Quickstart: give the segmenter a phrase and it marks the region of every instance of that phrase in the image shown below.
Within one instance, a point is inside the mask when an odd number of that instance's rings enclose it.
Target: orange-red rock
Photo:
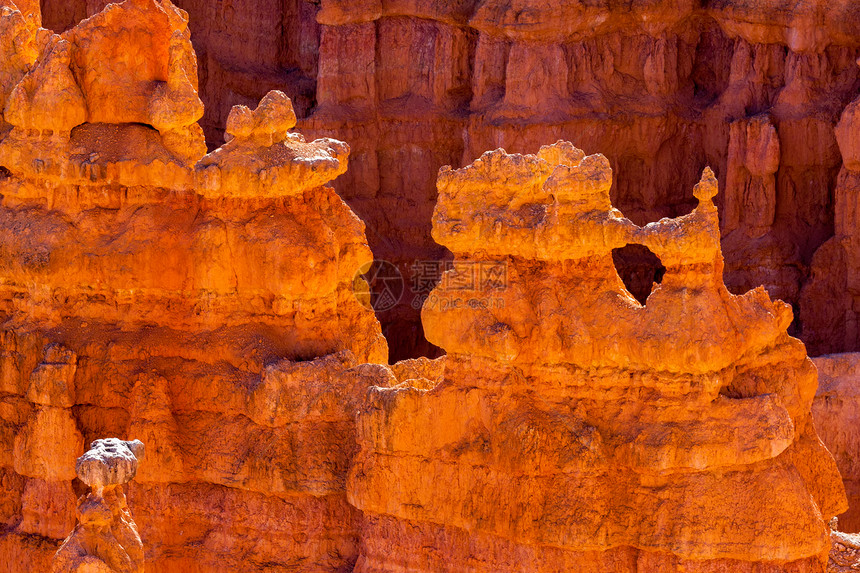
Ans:
[[[855,532],[860,531],[860,436],[857,431],[860,408],[860,354],[853,353],[820,356],[813,359],[819,373],[819,385],[813,408],[815,422],[822,439],[834,457],[844,482],[849,504],[848,512],[838,516],[840,531]]]
[[[574,141],[589,153],[606,153],[618,173],[612,191],[614,202],[638,224],[689,212],[694,203],[688,192],[706,164],[713,166],[724,191],[716,200],[722,212],[727,286],[736,295],[763,284],[770,294],[793,305],[797,319],[791,328],[817,353],[860,349],[836,324],[831,339],[818,333],[836,319],[827,307],[830,295],[818,288],[801,298],[801,290],[815,280],[810,264],[817,249],[834,235],[840,152],[834,130],[841,113],[857,95],[858,15],[851,2],[766,0],[537,2],[361,0],[285,0],[176,0],[189,14],[192,39],[200,56],[200,87],[207,110],[201,122],[211,147],[220,143],[233,104],[253,105],[271,89],[282,89],[293,99],[303,132],[347,141],[353,148],[351,170],[336,183],[337,190],[369,226],[368,237],[376,257],[395,262],[408,281],[424,261],[449,261],[450,253],[430,239],[430,222],[436,195],[434,176],[440,165],[465,165],[495,146],[524,153],[559,137]],[[406,293],[397,306],[378,312],[395,358],[436,354],[424,339],[418,311],[427,289]],[[43,0],[46,25],[64,31],[75,19],[102,10],[106,0]],[[619,258],[621,276],[630,282],[650,262],[647,254]],[[828,247],[819,258],[823,267],[842,267],[844,261]],[[819,327],[816,316],[829,316]]]
[[[860,126],[860,118],[857,114],[860,103],[860,97],[843,110],[835,131],[843,161],[834,192],[835,212],[835,236],[819,248],[812,260],[812,277],[802,292],[804,333],[811,352],[818,354],[860,349],[860,332],[858,328],[858,306],[856,301],[860,292],[860,237],[857,233],[858,215],[858,198],[860,194],[860,145],[856,134]]]
[[[609,196],[612,174],[607,159],[560,142],[533,155],[510,155],[502,150],[489,152],[465,169],[440,171],[433,237],[453,251],[456,261],[424,305],[422,316],[429,339],[449,352],[440,382],[428,389],[425,384],[374,390],[358,421],[360,451],[350,472],[349,499],[365,516],[357,571],[549,571],[572,570],[653,571],[822,571],[830,546],[827,520],[847,507],[834,461],[817,437],[810,415],[817,374],[801,343],[785,333],[792,319],[790,307],[758,289],[737,297],[723,286],[717,210],[712,202],[718,183],[709,169],[693,192],[699,206],[688,215],[638,227],[612,206]],[[642,306],[626,291],[613,266],[611,250],[629,243],[643,244],[661,258],[667,272]]]
[[[113,438],[95,440],[88,451],[76,461],[75,470],[78,478],[92,490],[79,499],[77,511],[78,525],[64,541],[53,558],[50,573],[69,573],[81,571],[94,571],[102,573],[144,573],[144,551],[137,527],[127,504],[123,486],[134,478],[139,461],[144,457],[145,445],[138,440],[126,441]]]
[[[764,283],[771,294],[796,304],[811,254],[831,232],[829,194],[841,156],[851,172],[851,108],[834,136],[834,119],[856,94],[854,14],[841,3],[788,13],[781,2],[768,2],[765,21],[747,4],[675,2],[600,3],[199,0],[168,1],[45,0],[45,22],[63,34],[39,30],[39,2],[0,0],[0,228],[0,423],[0,571],[44,570],[71,523],[76,489],[70,468],[86,442],[106,434],[145,440],[149,459],[127,491],[150,567],[157,571],[287,570],[414,570],[821,571],[828,538],[823,520],[845,508],[833,463],[818,441],[808,413],[816,380],[801,344],[785,335],[792,313],[759,289],[735,299],[724,289],[713,179],[706,178],[692,199],[688,190],[706,163],[714,164],[722,181],[727,280],[734,292]],[[339,190],[366,222],[375,254],[397,262],[408,281],[413,261],[436,263],[454,251],[459,260],[424,307],[429,337],[452,355],[383,366],[388,350],[372,312],[353,295],[358,270],[371,258],[363,224],[326,185],[340,175]],[[430,228],[439,164],[463,164],[501,143],[520,151],[563,135],[608,154],[620,171],[614,181],[606,160],[559,144],[532,158],[491,154],[470,169],[443,172],[435,239]],[[427,352],[416,313],[423,299],[408,297],[383,317],[397,357]],[[624,291],[612,261],[635,268],[636,293],[644,307]],[[652,293],[650,261],[659,257],[667,274]],[[290,131],[298,120],[303,131],[340,138],[309,141]],[[206,155],[203,132],[217,145],[222,127],[229,142]],[[346,477],[359,446],[361,451],[347,504]],[[650,220],[689,211],[700,200],[692,215],[639,227]],[[853,266],[837,259],[836,280]],[[610,192],[632,222],[611,207]],[[106,505],[125,510],[119,496]]]
[[[345,501],[345,480],[354,445],[354,412],[370,386],[398,384],[393,374],[380,365],[389,353],[374,313],[352,293],[357,270],[372,259],[361,222],[327,184],[346,170],[349,146],[336,140],[307,141],[296,132],[293,104],[283,93],[271,92],[257,106],[232,110],[229,143],[207,155],[198,121],[203,111],[197,92],[196,58],[189,42],[186,14],[166,0],[125,0],[59,35],[40,30],[12,6],[0,13],[0,32],[16,39],[1,45],[19,54],[0,61],[3,70],[4,126],[0,137],[0,257],[0,483],[0,571],[16,572],[31,565],[42,570],[74,523],[75,460],[89,441],[107,435],[144,440],[149,458],[128,490],[128,505],[137,520],[148,570],[175,572],[274,567],[335,571],[350,567],[357,555],[358,512]],[[86,506],[100,529],[107,514],[98,499]],[[125,502],[103,494],[114,521]]]

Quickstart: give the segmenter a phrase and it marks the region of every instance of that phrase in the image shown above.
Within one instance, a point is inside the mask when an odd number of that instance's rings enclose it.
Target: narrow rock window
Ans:
[[[655,285],[661,282],[666,270],[659,258],[644,245],[631,244],[621,248],[613,249],[612,254],[614,264],[617,271],[626,288],[640,304],[645,304],[647,299]]]

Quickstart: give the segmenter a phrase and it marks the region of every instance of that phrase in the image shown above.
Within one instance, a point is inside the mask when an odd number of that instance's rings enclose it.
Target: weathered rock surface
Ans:
[[[860,532],[860,433],[858,429],[860,425],[860,353],[846,353],[818,357],[813,359],[819,373],[819,385],[813,408],[816,427],[829,450],[833,454],[844,482],[849,504],[849,508],[847,512],[838,516],[840,530],[848,532]]]
[[[828,562],[827,573],[848,573],[860,569],[860,535],[845,533],[835,530],[831,534],[833,543]]]
[[[138,440],[125,441],[114,438],[95,440],[90,449],[76,462],[76,471],[81,481],[93,490],[80,498],[77,512],[79,525],[65,540],[53,558],[50,573],[73,573],[83,571],[110,573],[144,573],[144,551],[137,527],[129,510],[122,486],[133,479],[139,462],[144,457],[145,445]]]
[[[128,505],[138,518],[147,567],[165,572],[452,570],[821,571],[828,538],[824,519],[845,509],[841,485],[808,417],[816,379],[801,344],[786,335],[792,312],[759,289],[736,299],[724,289],[713,178],[702,181],[693,214],[643,227],[633,225],[693,208],[688,186],[712,162],[729,188],[723,201],[730,287],[736,291],[764,282],[771,293],[795,303],[812,252],[830,233],[828,192],[841,159],[831,124],[856,92],[854,13],[829,5],[822,34],[805,6],[793,20],[781,6],[766,23],[733,5],[635,2],[621,13],[612,4],[468,2],[184,1],[193,18],[167,0],[45,2],[45,23],[63,33],[40,29],[39,2],[0,2],[0,238],[0,571],[45,570],[75,515],[75,460],[92,439],[109,434],[144,441],[148,460],[128,487]],[[363,223],[326,184],[345,173],[339,189],[366,222],[376,255],[396,261],[415,295],[428,295],[438,276],[411,277],[413,260],[444,271],[449,247],[459,258],[424,306],[429,338],[452,355],[382,366],[389,353],[374,314],[353,294],[357,270],[371,259]],[[606,160],[563,145],[543,149],[539,158],[491,154],[468,170],[443,173],[435,244],[429,236],[438,165],[467,163],[485,148],[531,149],[548,136],[572,135],[590,151],[604,148],[621,171],[614,182]],[[125,519],[126,503],[115,483],[134,472],[89,470],[80,473],[103,493],[82,512],[99,529]],[[398,356],[425,352],[415,298],[383,315]],[[612,259],[630,261],[642,306],[623,289]],[[303,131],[355,141],[354,150],[334,139],[309,141],[290,131],[299,120]],[[662,286],[652,286],[646,256],[665,266]],[[216,142],[223,127],[227,143],[207,154],[203,130]],[[611,208],[610,191],[634,222]],[[189,29],[202,49],[199,68]],[[645,251],[617,254],[629,242]]]
[[[0,61],[3,122],[0,131],[0,329],[0,572],[45,571],[56,548],[75,524],[75,460],[84,453],[83,444],[105,435],[144,441],[148,458],[128,488],[128,505],[137,517],[148,570],[169,572],[243,570],[348,571],[357,557],[358,512],[346,502],[345,479],[355,447],[354,412],[370,386],[397,385],[396,377],[383,365],[389,354],[376,317],[352,294],[357,269],[372,259],[361,222],[327,184],[346,170],[349,146],[336,140],[307,141],[292,131],[296,121],[291,99],[276,91],[255,106],[231,111],[231,142],[207,155],[198,121],[204,110],[197,94],[197,62],[189,40],[187,14],[166,0],[128,0],[113,5],[60,35],[37,29],[34,19],[6,0],[0,13],[0,49],[13,51]],[[135,475],[127,445],[103,443],[80,460],[77,475],[104,493],[85,507],[94,527],[114,523],[125,504],[115,484]],[[100,458],[114,447],[117,465]]]
[[[860,97],[843,110],[835,132],[843,160],[834,191],[835,215],[834,228],[835,236],[822,245],[815,254],[811,264],[812,276],[802,294],[804,331],[811,353],[818,354],[860,349],[860,332],[858,328],[860,289],[860,238],[857,231],[858,219],[858,200],[860,196],[860,141],[858,141]]]
[[[75,467],[76,474],[81,481],[92,488],[94,492],[98,492],[105,487],[124,484],[132,480],[137,472],[138,461],[143,458],[145,450],[143,443],[138,440],[125,441],[114,438],[108,438],[94,441],[87,452],[77,460]]]
[[[433,237],[455,253],[454,265],[424,305],[422,316],[429,340],[448,352],[441,380],[431,388],[421,385],[374,389],[358,421],[360,451],[350,472],[349,499],[365,515],[358,571],[549,571],[572,570],[653,571],[822,571],[830,546],[827,519],[847,508],[835,462],[819,440],[810,417],[817,375],[800,342],[785,333],[793,317],[789,306],[759,288],[740,296],[731,295],[723,285],[717,209],[712,202],[718,183],[708,168],[693,194],[700,204],[688,215],[639,227],[613,208],[609,197],[612,175],[607,159],[560,142],[533,155],[510,155],[502,150],[489,152],[465,169],[440,171]],[[642,305],[626,291],[612,263],[612,250],[630,243],[643,244],[660,258],[667,272]]]
[[[317,137],[327,135],[351,143],[351,170],[337,182],[338,191],[369,226],[368,237],[376,257],[397,262],[408,284],[424,285],[422,261],[450,260],[450,253],[430,239],[431,217],[436,198],[435,175],[440,165],[467,165],[485,150],[502,146],[513,152],[527,152],[558,138],[573,140],[588,153],[604,152],[617,170],[612,192],[614,203],[638,224],[687,213],[695,203],[689,192],[705,165],[713,166],[724,192],[715,200],[722,212],[726,283],[736,295],[760,285],[796,309],[793,329],[816,354],[860,349],[860,341],[842,312],[853,304],[824,285],[803,297],[800,292],[816,274],[841,274],[850,263],[834,244],[812,258],[838,227],[840,195],[853,184],[838,172],[853,163],[833,129],[860,89],[855,60],[860,53],[859,20],[853,1],[746,0],[594,2],[385,0],[355,2],[290,0],[177,0],[191,15],[192,38],[200,56],[201,97],[208,107],[202,123],[211,143],[220,143],[232,105],[252,105],[271,89],[282,89],[296,102],[302,130]],[[380,315],[395,358],[433,353],[424,340],[417,309],[430,290],[421,286]],[[44,0],[46,24],[59,29],[103,6],[104,0]],[[620,271],[626,281],[639,272],[646,258],[628,257]],[[838,311],[829,305],[834,295],[841,299]]]

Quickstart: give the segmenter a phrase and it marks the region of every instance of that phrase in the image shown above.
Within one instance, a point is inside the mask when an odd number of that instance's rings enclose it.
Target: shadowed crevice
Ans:
[[[645,305],[647,299],[656,284],[660,284],[666,270],[658,256],[643,245],[631,244],[621,248],[613,249],[612,254],[614,264],[619,275],[627,289],[641,305]]]

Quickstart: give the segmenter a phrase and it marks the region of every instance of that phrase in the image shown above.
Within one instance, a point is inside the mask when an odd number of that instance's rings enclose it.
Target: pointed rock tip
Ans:
[[[703,172],[700,181],[694,188],[694,195],[700,202],[710,200],[718,193],[718,183],[714,173],[708,165]]]

